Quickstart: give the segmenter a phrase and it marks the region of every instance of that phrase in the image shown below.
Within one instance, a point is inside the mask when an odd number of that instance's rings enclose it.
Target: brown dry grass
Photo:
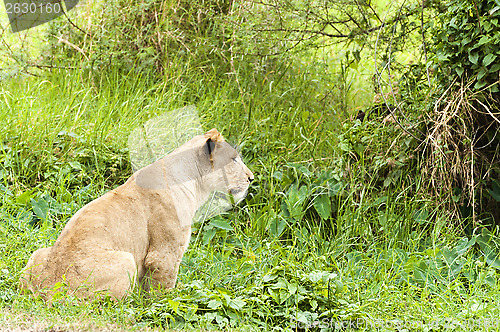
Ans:
[[[472,207],[472,217],[475,224],[478,222],[477,213],[481,206],[481,199],[476,195],[481,194],[482,190],[477,190],[483,181],[489,178],[493,165],[499,161],[498,146],[491,146],[493,140],[484,144],[487,130],[496,128],[500,123],[499,118],[500,114],[492,112],[492,108],[485,100],[490,99],[485,94],[486,89],[479,91],[471,91],[472,81],[468,83],[453,84],[443,93],[435,104],[433,114],[428,114],[429,126],[427,137],[423,144],[427,159],[423,167],[423,173],[429,181],[426,189],[433,193],[434,197],[441,197],[441,200],[451,212],[453,220],[459,215],[459,207],[466,204]],[[459,198],[453,197],[455,188],[461,188],[462,192]]]

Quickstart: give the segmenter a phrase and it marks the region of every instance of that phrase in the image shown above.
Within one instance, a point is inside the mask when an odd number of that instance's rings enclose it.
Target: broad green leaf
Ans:
[[[28,190],[16,197],[16,203],[25,204],[30,200],[32,196],[33,190]]]
[[[384,187],[388,187],[392,182],[392,180],[391,176],[386,176],[388,177],[384,180],[383,185]]]
[[[272,288],[267,288],[268,292],[274,300],[276,303],[280,303],[280,301],[279,290],[276,290]]]
[[[273,220],[271,221],[269,229],[271,235],[278,237],[281,235],[285,228],[286,224],[285,220],[279,216]]]
[[[490,232],[487,229],[483,228],[481,234],[482,235],[478,235],[476,240],[480,247],[485,259],[486,263],[491,267],[498,269],[500,269],[500,261],[498,258],[498,254],[497,249],[498,245],[497,243],[498,239]]]
[[[218,325],[219,323],[219,326],[224,326],[228,324],[229,322],[227,318],[222,316],[218,314],[216,314],[215,318]]]
[[[490,73],[492,73],[500,71],[500,64],[497,63],[497,64],[492,65],[489,70]]]
[[[487,189],[488,192],[492,197],[494,199],[498,202],[500,202],[500,185],[496,180],[492,180],[492,189]]]
[[[419,268],[417,267],[415,267],[414,272],[414,277],[418,284],[422,286],[426,284],[427,280],[427,276],[426,273]]]
[[[377,198],[372,205],[374,207],[379,207],[381,204],[386,202],[388,197],[387,196],[383,196],[378,198]]]
[[[441,252],[439,248],[429,248],[424,251],[425,254],[431,257],[435,257]]]
[[[486,284],[490,286],[491,287],[496,287],[496,278],[494,278],[494,277],[490,275],[485,278],[485,280]]]
[[[496,180],[492,180],[492,185],[493,189],[496,193],[500,193],[500,183]]]
[[[288,219],[291,217],[290,212],[288,207],[288,203],[286,199],[281,201],[280,206],[282,211],[281,213],[283,216],[284,217]]]
[[[283,289],[280,289],[279,292],[279,304],[281,304],[287,300],[291,295],[289,294],[287,290]]]
[[[300,174],[300,173],[307,176],[307,177],[311,177],[313,175],[311,171],[306,167],[303,165],[296,163],[292,163],[288,164],[288,166],[294,169]]]
[[[310,305],[311,305],[311,309],[314,311],[318,308],[318,304],[316,300],[313,299],[309,301]]]
[[[236,298],[231,300],[230,300],[228,304],[229,307],[237,311],[239,311],[245,306],[246,302],[240,298]]]
[[[338,194],[342,189],[342,183],[340,182],[336,182],[336,180],[332,179],[332,180],[328,182],[328,192],[330,197],[332,197]]]
[[[267,282],[273,280],[277,278],[277,275],[275,274],[271,274],[273,273],[264,275],[263,280],[265,282]]]
[[[421,208],[423,209],[420,209],[415,212],[413,217],[416,222],[420,224],[425,224],[429,221],[427,219],[429,215],[429,214],[428,210],[425,208]]]
[[[207,306],[212,309],[216,309],[220,307],[222,304],[222,302],[216,299],[213,299],[208,302]]]
[[[330,170],[323,170],[319,175],[316,180],[315,182],[321,186],[333,179],[333,172]]]
[[[283,176],[283,172],[279,171],[275,171],[274,173],[273,171],[272,177],[277,180],[280,181],[282,180]]]
[[[299,322],[303,324],[307,324],[308,323],[308,319],[306,314],[304,312],[300,311],[299,310],[294,318]]]
[[[216,230],[212,228],[204,231],[203,238],[203,245],[206,245],[212,240],[216,233]]]
[[[293,295],[294,294],[295,294],[298,288],[297,284],[292,282],[293,283],[288,283],[288,292]]]
[[[485,258],[486,262],[489,266],[494,268],[496,269],[500,269],[500,261],[498,258],[498,253],[490,248],[488,248],[488,247],[484,249]]]
[[[450,268],[451,266],[454,262],[457,257],[457,255],[454,251],[447,248],[444,248],[442,252],[444,257],[445,257],[447,263]]]
[[[277,289],[286,289],[288,288],[288,284],[286,280],[282,278],[279,278],[277,282],[272,286],[272,288]]]
[[[481,67],[478,72],[477,80],[480,81],[481,81],[484,76],[488,73],[488,69],[484,67]]]
[[[37,217],[43,220],[45,220],[47,217],[49,209],[49,207],[46,201],[41,198],[37,201],[33,199],[29,200],[31,201],[32,208]]]
[[[448,54],[446,54],[442,52],[438,52],[436,57],[439,62],[445,62],[449,60],[450,55]]]
[[[351,151],[351,148],[348,142],[346,141],[341,141],[338,145],[341,150],[345,152],[347,152]]]
[[[213,220],[210,223],[212,226],[220,229],[232,231],[233,229],[233,228],[229,223],[222,219],[218,218]]]
[[[308,196],[308,187],[304,185],[300,187],[299,192],[299,197],[301,202],[304,202]]]
[[[458,275],[465,263],[465,262],[462,257],[461,259],[457,259],[454,264],[450,267],[451,275],[454,278]]]
[[[478,90],[486,86],[487,84],[487,82],[485,81],[477,81],[474,86],[474,89]]]
[[[491,54],[486,55],[483,60],[483,66],[487,66],[491,64],[497,57],[495,54],[489,53]]]
[[[477,43],[476,46],[480,46],[488,43],[492,40],[492,37],[485,35],[483,35]]]
[[[172,300],[168,300],[169,305],[172,309],[174,312],[174,313],[178,314],[178,310],[180,303],[179,301]]]
[[[307,188],[304,184],[298,190],[298,186],[299,185],[295,184],[290,187],[290,188],[288,192],[288,199],[290,203],[290,204],[295,205],[298,203],[302,203],[307,197]]]
[[[71,161],[70,163],[69,161],[70,166],[75,170],[82,170],[83,168],[82,169],[82,164],[78,163],[80,162],[75,161]]]
[[[469,53],[469,57],[468,55],[469,61],[474,64],[478,64],[479,57],[479,53],[475,52],[476,53]]]
[[[303,211],[303,204],[308,196],[308,186],[302,185],[299,189],[297,183],[293,183],[290,187],[287,194],[287,203],[288,211],[292,218],[299,218]]]
[[[218,291],[219,293],[222,297],[224,301],[224,303],[228,304],[231,299],[231,297],[227,294],[228,292],[228,290],[223,288],[218,288]]]
[[[378,216],[378,220],[381,226],[385,229],[387,226],[387,221],[388,219],[386,213],[380,211]]]
[[[462,255],[477,242],[475,237],[472,237],[469,241],[467,237],[463,237],[465,238],[460,239],[457,244],[453,250],[456,254],[457,256],[461,256]]]
[[[329,196],[325,194],[322,194],[318,195],[314,198],[313,205],[316,210],[322,219],[324,220],[329,218],[331,214],[331,202]]]
[[[336,279],[335,282],[335,294],[338,294],[343,292],[344,286],[342,282],[340,281],[342,280]]]

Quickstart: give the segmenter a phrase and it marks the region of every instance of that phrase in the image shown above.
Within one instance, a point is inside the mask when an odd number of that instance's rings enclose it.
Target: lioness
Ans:
[[[98,292],[106,292],[120,300],[138,283],[145,288],[162,286],[169,289],[175,286],[180,262],[189,242],[191,230],[191,222],[196,210],[208,199],[211,192],[218,190],[231,193],[236,201],[243,199],[253,176],[234,149],[227,143],[215,128],[203,134],[195,137],[165,157],[134,173],[124,184],[81,208],[69,221],[52,247],[40,249],[34,252],[28,262],[20,282],[22,288],[51,296],[51,290],[57,282],[64,282],[75,295],[82,298],[94,296]]]

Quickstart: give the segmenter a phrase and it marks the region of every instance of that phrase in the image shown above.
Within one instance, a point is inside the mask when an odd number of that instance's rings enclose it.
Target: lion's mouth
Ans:
[[[236,195],[240,193],[242,191],[239,189],[230,189],[230,193],[233,195]]]
[[[238,204],[239,203],[245,198],[247,190],[239,189],[230,189],[229,191],[231,195],[232,195],[234,200],[234,204]]]

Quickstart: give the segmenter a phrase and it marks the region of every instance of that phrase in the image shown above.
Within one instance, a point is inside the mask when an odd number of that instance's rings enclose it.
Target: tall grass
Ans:
[[[54,72],[41,78],[23,77],[2,82],[0,93],[0,136],[2,143],[0,166],[2,197],[0,232],[0,301],[10,322],[20,313],[30,312],[48,325],[69,322],[74,326],[112,323],[131,328],[158,327],[257,330],[289,330],[296,326],[311,326],[316,322],[345,324],[359,320],[366,322],[385,321],[435,322],[439,328],[468,319],[494,319],[498,314],[499,291],[493,258],[477,249],[497,240],[478,231],[464,235],[447,226],[446,214],[428,209],[426,197],[419,189],[424,179],[418,175],[418,162],[406,155],[411,144],[396,128],[382,125],[377,117],[363,122],[339,116],[336,104],[352,108],[345,95],[332,92],[320,83],[329,79],[320,69],[282,60],[269,72],[258,74],[241,69],[232,76],[194,62],[185,62],[167,69],[162,80],[133,72],[111,71],[97,75],[82,71]],[[31,252],[40,247],[51,245],[70,216],[87,202],[119,184],[131,174],[126,147],[127,136],[132,129],[151,117],[190,104],[197,105],[205,129],[218,128],[230,142],[239,144],[244,160],[257,176],[246,202],[229,213],[193,226],[192,243],[183,260],[177,289],[143,295],[138,289],[125,301],[80,302],[70,297],[47,307],[43,301],[21,294],[16,286],[19,275]],[[328,204],[331,212],[325,217],[321,214]],[[466,245],[473,239],[481,244]]]

